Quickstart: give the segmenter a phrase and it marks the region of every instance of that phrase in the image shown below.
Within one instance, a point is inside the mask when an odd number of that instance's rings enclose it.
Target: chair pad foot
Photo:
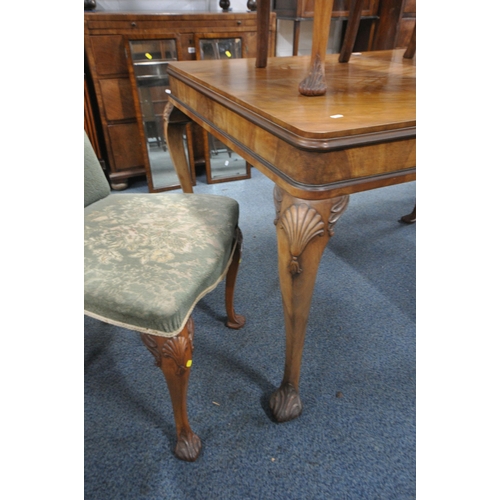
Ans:
[[[227,319],[226,324],[227,327],[233,329],[238,329],[242,328],[245,324],[246,320],[244,316],[236,314],[235,314],[234,318],[230,319]]]

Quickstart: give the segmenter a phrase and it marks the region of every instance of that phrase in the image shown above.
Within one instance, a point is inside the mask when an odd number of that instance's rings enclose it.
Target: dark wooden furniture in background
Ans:
[[[387,50],[395,48],[405,48],[409,46],[416,21],[416,0],[379,0],[379,18],[377,22],[373,40],[370,50]]]
[[[413,58],[416,52],[416,0],[380,0],[379,17],[375,39],[370,50],[386,50],[394,48],[398,48],[407,47],[404,58]],[[362,6],[365,0],[352,0],[351,7],[345,35],[339,57],[339,62],[348,62],[353,51],[360,25]]]
[[[406,47],[409,42],[415,19],[416,5],[416,0],[363,0],[363,6],[361,12],[360,24],[353,50],[357,51],[376,50],[381,50]],[[278,20],[289,20],[294,21],[293,47],[292,55],[298,55],[300,32],[300,25],[302,21],[312,21],[314,13],[315,0],[273,0],[273,10],[276,14]],[[350,0],[334,0],[331,18],[344,18],[341,43],[344,36],[351,5]]]
[[[86,66],[93,89],[90,99],[94,99],[97,110],[93,118],[97,124],[96,131],[102,135],[97,143],[103,150],[97,150],[100,159],[104,161],[111,185],[115,190],[127,187],[130,178],[147,174],[150,167],[146,133],[143,126],[143,113],[135,77],[130,41],[174,40],[177,60],[193,60],[200,58],[197,40],[202,38],[235,36],[241,39],[242,57],[255,57],[257,44],[257,13],[226,13],[178,14],[85,12],[84,17],[84,35]],[[195,163],[204,164],[206,156],[204,134],[199,126],[194,126],[192,133],[192,158]],[[167,96],[163,91],[152,104],[155,118],[161,122]],[[275,53],[275,14],[269,24],[269,53]],[[153,187],[148,175],[149,191],[158,191]]]
[[[84,81],[84,129],[100,162],[102,159],[102,154],[98,134],[97,125],[95,117],[95,106],[92,100],[93,91],[89,89],[89,83],[86,75]]]

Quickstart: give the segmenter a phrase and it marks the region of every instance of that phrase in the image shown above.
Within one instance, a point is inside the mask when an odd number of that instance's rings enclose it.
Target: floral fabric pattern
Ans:
[[[170,194],[113,194],[85,208],[85,312],[91,316],[138,331],[164,336],[174,336],[182,329],[197,301],[216,286],[224,276],[232,255],[234,237],[240,208],[235,200],[223,196],[183,194]]]

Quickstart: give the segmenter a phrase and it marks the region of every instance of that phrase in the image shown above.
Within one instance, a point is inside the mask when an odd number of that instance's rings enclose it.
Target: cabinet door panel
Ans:
[[[97,73],[101,75],[128,74],[127,63],[125,53],[125,48],[122,36],[118,35],[114,35],[112,36],[96,36],[90,38]]]
[[[104,79],[100,81],[101,93],[106,117],[108,121],[111,121],[135,118],[135,111],[131,84],[128,79]]]
[[[144,161],[142,156],[141,139],[137,123],[131,123],[129,124],[120,124],[108,126],[108,132],[111,144],[112,154],[116,170],[124,170],[135,167],[144,166]]]

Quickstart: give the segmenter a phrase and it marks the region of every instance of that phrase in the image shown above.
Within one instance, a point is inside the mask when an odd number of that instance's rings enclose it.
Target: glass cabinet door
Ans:
[[[129,40],[132,62],[140,104],[144,134],[146,141],[149,161],[148,182],[153,191],[179,187],[180,183],[168,150],[164,135],[163,118],[163,113],[167,100],[167,91],[169,87],[169,80],[166,71],[169,61],[177,61],[176,39],[164,39],[162,40]],[[185,146],[187,151],[187,138],[185,138]]]
[[[242,58],[242,43],[241,38],[199,38],[199,44],[200,58],[203,60],[227,59],[234,58]]]

